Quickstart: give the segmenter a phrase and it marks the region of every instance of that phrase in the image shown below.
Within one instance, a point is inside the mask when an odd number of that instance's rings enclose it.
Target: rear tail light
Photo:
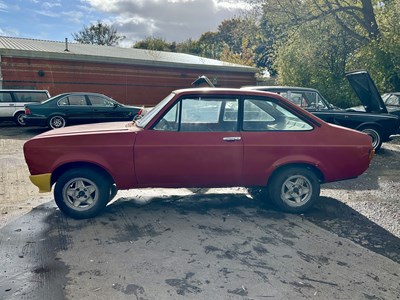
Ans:
[[[29,108],[25,108],[25,115],[30,115],[31,113],[30,109]]]

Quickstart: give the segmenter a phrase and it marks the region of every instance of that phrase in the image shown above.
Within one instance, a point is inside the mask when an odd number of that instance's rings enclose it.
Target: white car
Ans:
[[[0,120],[5,121],[10,120],[14,121],[17,125],[24,126],[25,122],[23,117],[25,114],[24,105],[35,102],[40,102],[46,100],[50,98],[50,93],[46,90],[32,90],[0,89]]]

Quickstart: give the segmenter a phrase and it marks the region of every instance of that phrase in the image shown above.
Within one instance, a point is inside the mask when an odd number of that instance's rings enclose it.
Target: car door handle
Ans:
[[[240,141],[241,139],[241,137],[224,137],[223,140],[226,141]]]
[[[9,104],[9,106],[15,106],[15,104]]]

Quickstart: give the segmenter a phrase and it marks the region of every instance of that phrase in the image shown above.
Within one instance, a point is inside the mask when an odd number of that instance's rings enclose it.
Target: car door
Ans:
[[[126,120],[126,116],[123,115],[123,111],[119,110],[117,104],[110,99],[109,99],[100,95],[88,95],[88,97],[91,107],[92,114],[94,119],[99,122],[111,121]]]
[[[243,145],[240,132],[238,130],[238,99],[234,97],[214,96],[205,97],[193,96],[184,96],[177,102],[149,128],[138,133],[135,145],[134,153],[135,169],[139,186],[146,187],[154,186],[175,187],[203,187],[233,186],[241,184],[243,161]]]
[[[66,116],[69,123],[85,123],[91,121],[94,116],[90,106],[88,103],[86,98],[84,94],[70,94],[60,99],[57,104],[59,112]]]

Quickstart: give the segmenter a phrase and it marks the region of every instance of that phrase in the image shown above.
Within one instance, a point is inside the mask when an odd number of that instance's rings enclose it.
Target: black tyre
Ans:
[[[23,112],[19,112],[14,116],[14,120],[17,125],[22,126],[26,126],[26,125],[25,121],[23,117],[25,116],[25,113]]]
[[[55,202],[61,211],[72,218],[79,219],[91,218],[97,216],[106,206],[109,201],[110,195],[110,187],[111,185],[106,175],[88,168],[76,168],[68,171],[61,175],[57,181],[54,192]]]
[[[59,115],[54,115],[56,116],[52,116],[48,121],[48,126],[53,129],[61,128],[65,127],[67,123],[64,117]]]
[[[269,195],[274,204],[284,211],[292,213],[303,213],[316,203],[319,198],[320,192],[320,184],[318,179],[314,172],[304,167],[292,167],[281,170],[271,178],[271,181],[268,186]]]
[[[380,130],[374,127],[364,127],[360,129],[360,131],[367,134],[371,137],[372,141],[372,145],[375,151],[379,150],[381,148],[382,144],[382,140]]]

